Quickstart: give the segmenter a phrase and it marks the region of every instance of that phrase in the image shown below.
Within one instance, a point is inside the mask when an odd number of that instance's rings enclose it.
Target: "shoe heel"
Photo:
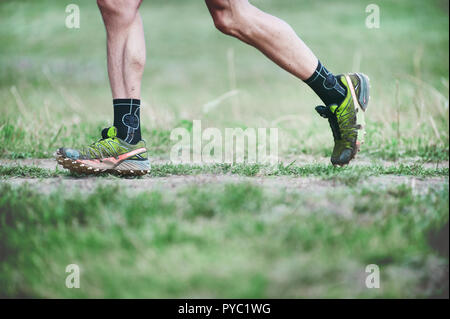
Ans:
[[[366,131],[366,127],[365,116],[364,111],[362,111],[359,109],[357,109],[357,115],[356,113],[357,121],[356,119],[357,123],[358,129],[359,130],[358,135],[359,146],[363,144],[364,144],[365,140]]]
[[[370,99],[370,80],[368,76],[362,73],[358,73],[355,75],[357,75],[360,81],[361,89],[361,93],[359,97],[358,98],[358,103],[361,109],[365,112],[368,107]]]
[[[357,115],[357,122],[362,126],[361,130],[358,135],[359,135],[359,139],[358,152],[359,152],[361,146],[365,141],[366,129],[365,114],[364,114],[368,107],[370,100],[370,80],[368,76],[362,73],[358,73],[357,76],[359,77],[361,85],[361,93],[358,99],[358,106],[360,110]]]
[[[359,130],[358,135],[357,141],[358,147],[358,152],[360,147],[365,142],[366,128],[365,130],[366,125],[364,113],[368,106],[369,98],[369,81],[367,76],[361,73],[357,73],[356,75],[360,81],[361,89],[361,96],[357,98],[355,90],[349,75],[345,75],[346,80],[348,84],[354,104],[356,108],[356,117],[357,117],[356,121],[357,129]]]
[[[349,75],[345,75],[346,80],[350,89],[353,101],[355,105],[356,106],[364,112],[367,110],[370,98],[370,81],[367,75],[366,75],[362,73],[355,73],[359,80],[361,88],[360,92],[361,92],[359,96],[356,96],[355,88],[354,87]]]

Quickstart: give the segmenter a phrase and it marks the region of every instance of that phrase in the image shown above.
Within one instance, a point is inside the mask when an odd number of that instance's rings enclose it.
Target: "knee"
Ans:
[[[125,23],[133,21],[140,6],[143,0],[97,0],[97,4],[105,20],[113,19],[115,20],[119,20]]]
[[[246,13],[246,6],[244,1],[239,1],[233,2],[221,0],[207,0],[208,7],[214,22],[215,27],[220,31],[225,34],[232,36],[238,37],[245,31]]]
[[[237,25],[231,14],[226,10],[213,10],[212,15],[213,20],[216,28],[223,33],[231,36],[235,36],[237,33],[238,26]]]

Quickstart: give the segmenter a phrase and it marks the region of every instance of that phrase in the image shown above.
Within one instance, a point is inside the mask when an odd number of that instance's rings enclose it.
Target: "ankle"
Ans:
[[[121,139],[130,144],[137,144],[141,140],[140,119],[140,99],[135,99],[128,98],[124,99],[113,99],[114,111],[114,125],[117,129],[117,137]]]

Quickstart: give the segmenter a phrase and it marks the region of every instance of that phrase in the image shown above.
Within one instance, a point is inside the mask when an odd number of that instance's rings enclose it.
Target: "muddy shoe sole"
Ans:
[[[150,164],[148,160],[125,160],[113,157],[101,159],[79,159],[75,160],[64,156],[63,154],[58,151],[55,154],[56,161],[63,167],[75,173],[86,175],[97,175],[103,173],[108,173],[123,176],[142,176],[148,174],[150,168]]]
[[[368,76],[362,73],[356,73],[352,75],[358,76],[359,84],[361,87],[359,96],[356,95],[355,89],[349,75],[345,75],[346,80],[349,85],[350,90],[354,105],[355,105],[357,117],[358,135],[355,145],[353,154],[352,159],[354,159],[357,153],[360,152],[361,146],[365,141],[366,130],[365,113],[368,107],[370,99],[370,80]]]

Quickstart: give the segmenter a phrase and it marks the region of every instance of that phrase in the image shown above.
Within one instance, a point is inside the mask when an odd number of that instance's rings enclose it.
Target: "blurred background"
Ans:
[[[217,31],[203,1],[195,0],[152,0],[143,2],[140,12],[143,17],[148,54],[142,88],[144,137],[150,145],[153,156],[167,157],[171,144],[169,139],[170,129],[180,126],[190,127],[192,119],[201,119],[204,127],[278,127],[280,131],[280,155],[285,157],[306,154],[320,157],[331,155],[332,139],[328,124],[315,113],[314,107],[321,102],[306,85],[282,70],[254,49]],[[386,0],[380,2],[380,28],[370,29],[365,26],[367,2],[358,0],[342,1],[258,0],[251,2],[262,9],[287,21],[334,74],[359,70],[371,76],[372,102],[366,116],[368,127],[367,144],[361,155],[373,159],[398,159],[402,157],[418,157],[424,161],[437,161],[448,158],[448,109],[449,69],[448,48],[449,42],[448,1]],[[105,30],[95,1],[4,1],[0,2],[0,142],[0,156],[12,158],[33,157],[49,157],[58,146],[79,146],[98,138],[100,129],[112,123],[112,107],[106,67]],[[65,7],[71,3],[80,5],[80,29],[67,29]]]

